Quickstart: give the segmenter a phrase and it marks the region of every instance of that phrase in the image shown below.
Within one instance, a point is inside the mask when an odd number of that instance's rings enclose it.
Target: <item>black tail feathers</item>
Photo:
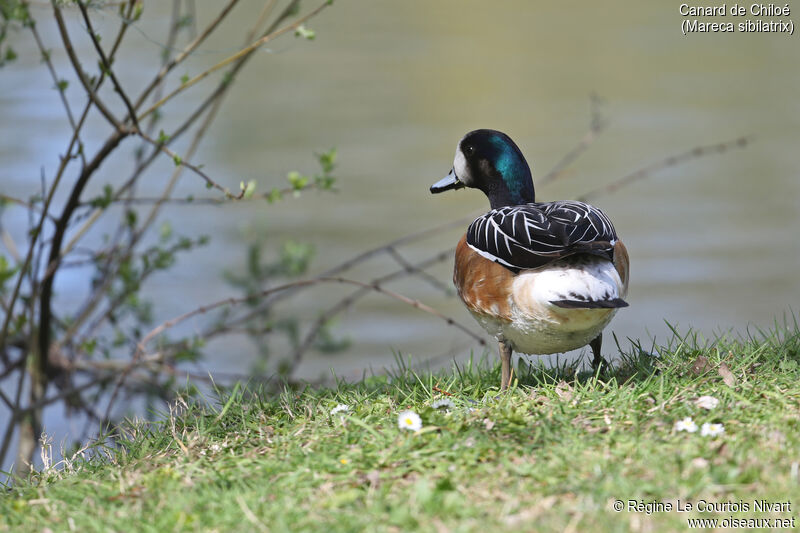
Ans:
[[[591,301],[593,300],[582,301],[576,300],[558,300],[549,302],[558,307],[570,309],[599,309],[620,308],[630,306],[627,302],[620,298],[616,298],[612,299]]]

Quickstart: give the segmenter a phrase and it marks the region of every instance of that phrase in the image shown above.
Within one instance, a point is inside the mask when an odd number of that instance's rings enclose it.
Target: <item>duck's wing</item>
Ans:
[[[494,209],[472,222],[467,231],[467,244],[483,256],[516,271],[539,267],[555,260],[579,253],[585,253],[603,256],[612,261],[614,246],[617,238],[613,225],[605,214],[597,208],[586,203],[574,201],[560,201],[545,203],[535,203]]]

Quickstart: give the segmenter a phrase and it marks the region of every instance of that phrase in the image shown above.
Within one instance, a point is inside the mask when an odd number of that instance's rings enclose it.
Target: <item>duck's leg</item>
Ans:
[[[501,361],[501,391],[505,390],[509,387],[511,379],[511,363],[512,349],[511,344],[507,341],[501,340],[499,343],[499,350]]]
[[[609,369],[609,365],[605,359],[601,356],[602,336],[601,332],[597,337],[590,342],[590,346],[592,350],[593,354],[592,368],[596,374],[600,371],[602,373]]]

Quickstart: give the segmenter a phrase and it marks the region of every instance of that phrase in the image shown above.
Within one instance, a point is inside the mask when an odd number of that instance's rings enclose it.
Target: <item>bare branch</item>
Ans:
[[[389,255],[394,258],[407,274],[415,274],[435,288],[445,293],[447,293],[450,289],[437,278],[423,271],[421,266],[413,265],[407,260],[393,247],[388,249]]]
[[[22,206],[29,210],[37,212],[41,214],[44,210],[33,204],[25,201],[8,195],[0,192],[0,200],[5,202],[12,203]],[[46,218],[52,222],[56,219],[51,215],[46,215]]]
[[[592,104],[593,111],[591,116],[589,129],[576,146],[566,153],[549,172],[537,180],[537,185],[542,186],[555,180],[562,176],[564,171],[578,159],[593,143],[606,128],[608,123],[602,116],[597,109],[597,102],[596,97],[592,99],[593,105]]]
[[[318,334],[326,324],[338,314],[348,309],[357,301],[371,292],[369,288],[361,287],[342,299],[319,315],[294,353],[289,371],[290,375],[300,364],[304,355],[311,347]],[[402,277],[419,272],[431,265],[442,262],[453,256],[455,248],[451,248],[416,264],[401,269],[372,280],[369,285],[381,285]],[[251,319],[260,309],[248,314],[244,319]]]
[[[353,285],[383,294],[418,309],[437,317],[460,330],[481,344],[485,344],[484,339],[451,318],[418,301],[384,288],[378,284],[370,284],[339,277],[320,277],[311,279],[293,282],[262,291],[254,297],[263,298],[272,294],[294,288],[325,283],[336,283]],[[253,299],[253,295],[244,297],[229,298],[203,306],[164,322],[152,330],[138,342],[137,353],[143,353],[147,344],[154,338],[167,330],[188,319],[224,306],[240,305]]]
[[[620,178],[608,184],[578,196],[578,200],[587,202],[597,197],[612,193],[635,182],[643,179],[660,170],[683,163],[690,160],[714,154],[721,154],[731,149],[744,148],[753,140],[753,136],[743,136],[733,140],[702,146],[698,146],[679,154],[667,157]]]

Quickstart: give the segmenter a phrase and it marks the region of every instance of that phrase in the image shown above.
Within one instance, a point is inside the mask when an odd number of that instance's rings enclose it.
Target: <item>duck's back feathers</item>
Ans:
[[[537,268],[551,262],[568,256],[582,253],[601,256],[613,260],[617,238],[613,225],[605,214],[594,206],[578,201],[559,201],[546,203],[532,203],[493,209],[475,220],[467,229],[467,244],[484,257],[500,264],[516,272],[527,269]]]

